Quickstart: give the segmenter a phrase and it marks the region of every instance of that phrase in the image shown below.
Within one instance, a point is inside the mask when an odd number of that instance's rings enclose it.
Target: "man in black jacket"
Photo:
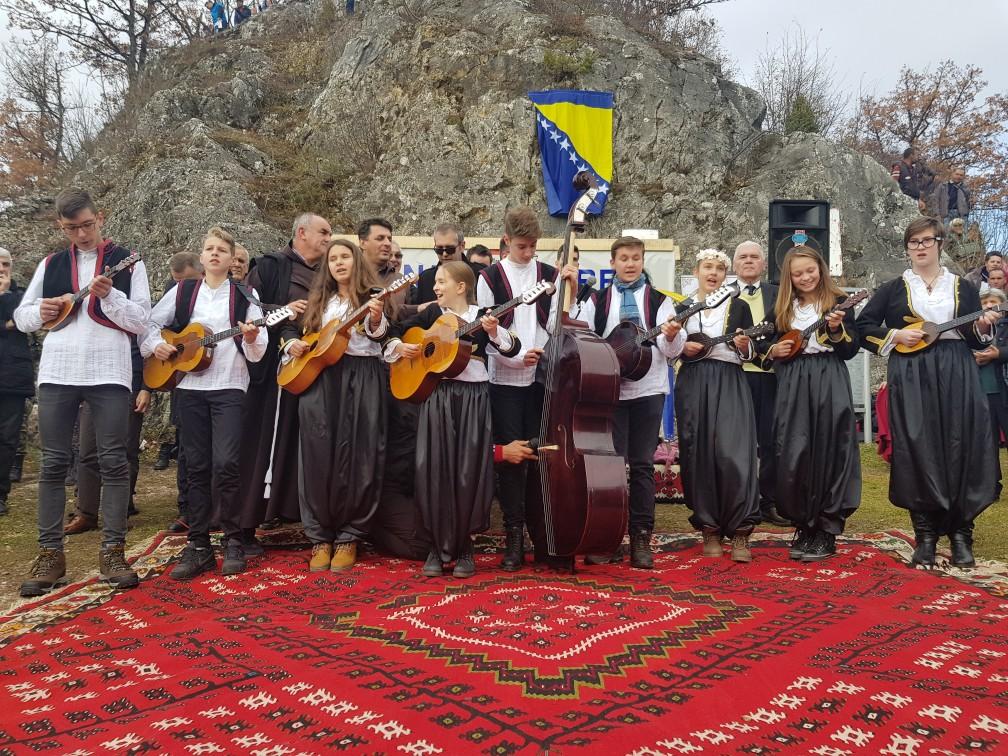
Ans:
[[[20,431],[24,417],[25,399],[34,394],[33,364],[27,335],[18,331],[13,321],[13,312],[20,303],[25,290],[12,281],[13,260],[9,250],[0,248],[0,515],[7,514],[7,498],[11,487],[10,472],[17,453]]]
[[[770,371],[765,371],[751,363],[743,363],[744,373],[752,395],[755,414],[759,462],[759,482],[762,518],[764,522],[775,525],[790,525],[788,521],[777,513],[775,503],[776,476],[774,466],[773,434],[774,410],[776,395],[776,376]],[[753,324],[774,320],[777,286],[762,280],[766,267],[766,256],[762,247],[754,241],[745,241],[736,248],[733,260],[733,266],[741,291],[739,298],[750,306]]]

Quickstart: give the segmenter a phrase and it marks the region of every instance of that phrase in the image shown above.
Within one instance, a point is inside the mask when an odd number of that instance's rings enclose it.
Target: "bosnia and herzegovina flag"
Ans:
[[[580,171],[590,171],[595,175],[599,188],[596,204],[589,210],[594,214],[601,214],[608,196],[613,170],[613,93],[577,90],[552,90],[528,93],[534,104],[546,197],[550,214],[566,216],[578,195],[572,184],[573,177]]]

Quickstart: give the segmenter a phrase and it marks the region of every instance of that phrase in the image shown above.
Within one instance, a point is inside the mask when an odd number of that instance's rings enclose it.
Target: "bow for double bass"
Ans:
[[[472,350],[472,342],[464,340],[482,327],[480,318],[472,323],[465,323],[453,313],[443,313],[428,330],[418,327],[410,328],[402,337],[403,343],[420,345],[421,351],[417,358],[402,358],[393,363],[390,370],[391,393],[397,398],[421,404],[432,394],[440,380],[456,377],[468,366]],[[496,319],[521,305],[531,305],[544,296],[552,294],[556,288],[551,282],[542,281],[505,303],[489,311],[488,315]]]
[[[334,320],[326,324],[320,331],[306,334],[300,338],[308,345],[308,349],[299,357],[294,358],[281,366],[277,378],[278,384],[290,393],[298,395],[307,390],[324,369],[339,361],[348,347],[352,328],[363,321],[368,313],[368,303],[364,303],[342,321]],[[418,277],[415,273],[400,277],[373,297],[382,301],[392,294],[414,283]]]
[[[560,304],[541,362],[541,374],[544,384],[544,403],[540,421],[539,458],[530,468],[531,478],[527,500],[527,523],[537,552],[544,548],[547,556],[571,557],[586,553],[610,553],[618,547],[626,530],[628,514],[626,471],[623,458],[614,452],[612,418],[620,390],[619,364],[612,348],[584,324],[570,319]],[[584,229],[587,211],[598,191],[590,174],[582,173],[575,177],[575,186],[583,192],[572,207],[568,217],[561,268],[567,264],[576,234]],[[556,295],[558,303],[564,303],[570,284],[561,274]]]
[[[236,336],[241,333],[240,325],[217,333],[199,323],[191,323],[178,333],[165,329],[160,332],[165,342],[176,349],[176,354],[168,360],[160,360],[152,355],[145,360],[143,371],[144,384],[152,390],[169,391],[175,388],[187,373],[205,370],[211,365],[214,347],[217,343]],[[272,327],[294,316],[294,312],[285,306],[271,311],[263,317],[251,321],[247,324],[259,327]]]
[[[821,317],[809,326],[801,330],[795,329],[788,331],[779,338],[776,343],[780,343],[787,340],[794,344],[791,351],[787,356],[773,358],[778,362],[788,362],[798,356],[804,349],[813,335],[826,324],[827,317],[831,314],[852,308],[869,296],[870,292],[867,290],[863,290],[847,297],[844,301],[837,304]]]
[[[634,382],[647,375],[651,367],[653,354],[651,348],[651,343],[660,333],[663,324],[658,324],[653,328],[646,331],[632,321],[621,321],[605,339],[612,347],[619,361],[621,377]],[[736,283],[723,285],[669,320],[668,322],[684,323],[696,313],[716,307],[730,297],[738,296],[740,289]]]

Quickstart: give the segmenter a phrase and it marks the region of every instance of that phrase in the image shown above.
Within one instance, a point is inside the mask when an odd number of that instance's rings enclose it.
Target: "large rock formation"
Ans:
[[[246,23],[238,33],[165,53],[71,180],[93,190],[109,213],[108,234],[146,250],[155,281],[167,274],[163,263],[174,250],[194,247],[208,226],[223,223],[256,253],[285,241],[288,223],[299,209],[324,212],[338,229],[351,230],[358,219],[377,213],[391,218],[401,233],[425,233],[440,220],[456,218],[470,234],[497,235],[506,207],[521,203],[545,208],[528,90],[562,87],[613,90],[616,102],[614,182],[606,214],[592,223],[588,233],[609,237],[624,227],[649,227],[678,240],[687,255],[701,246],[729,247],[746,238],[766,239],[767,203],[774,197],[827,199],[843,213],[842,245],[849,274],[866,281],[900,261],[898,234],[916,210],[877,164],[821,137],[804,135],[780,139],[760,132],[765,108],[754,91],[726,79],[716,64],[685,51],[658,44],[612,17],[536,14],[518,0],[446,1],[376,0],[352,20],[339,15],[332,0],[291,1]],[[0,217],[0,242],[35,259],[58,242],[46,220],[46,199],[20,202]],[[558,232],[563,221],[551,218],[547,231]]]

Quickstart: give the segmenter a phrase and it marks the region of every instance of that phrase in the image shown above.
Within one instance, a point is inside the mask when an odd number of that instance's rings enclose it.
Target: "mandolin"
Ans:
[[[696,333],[688,336],[687,341],[702,344],[703,350],[690,358],[682,354],[680,358],[684,364],[694,362],[707,358],[715,345],[728,343],[738,336],[746,336],[752,338],[760,338],[772,335],[776,329],[773,323],[765,321],[739,333],[728,333],[714,337],[709,336],[703,333]]]
[[[277,378],[278,384],[288,392],[298,395],[307,390],[324,369],[336,363],[341,359],[349,344],[352,329],[366,318],[368,313],[368,303],[364,303],[342,321],[336,320],[330,321],[320,331],[302,335],[301,340],[308,344],[308,348],[300,357],[296,357],[281,366]],[[419,277],[415,274],[410,274],[395,280],[373,297],[382,300],[414,283]]]
[[[866,299],[871,293],[867,290],[863,290],[847,297],[844,301],[837,304],[821,317],[803,330],[793,329],[787,332],[775,342],[780,343],[789,339],[794,345],[787,356],[774,358],[775,361],[787,362],[795,358],[804,350],[812,336],[826,324],[826,320],[829,314],[850,309]]]
[[[83,300],[90,294],[90,283],[72,295],[66,296],[58,314],[50,320],[43,322],[42,328],[51,331],[59,330],[67,325],[73,316],[79,309]],[[132,252],[129,256],[110,268],[106,268],[105,272],[101,274],[111,279],[121,272],[133,266],[140,261],[142,257],[140,252]]]
[[[175,388],[187,373],[193,373],[203,371],[211,365],[214,347],[218,343],[241,334],[241,326],[236,326],[216,334],[200,323],[191,323],[178,333],[163,328],[161,335],[165,342],[176,349],[176,355],[167,360],[160,360],[152,355],[144,361],[143,377],[145,386],[152,390],[169,391]],[[286,306],[272,311],[263,317],[248,322],[247,325],[272,327],[294,316],[294,312]]]
[[[662,323],[647,331],[631,321],[623,321],[616,326],[606,339],[615,352],[620,365],[621,378],[632,381],[638,380],[647,374],[652,364],[652,356],[651,343],[661,332]],[[706,296],[703,300],[692,305],[668,321],[683,323],[699,312],[717,307],[726,300],[739,294],[740,290],[736,283],[723,285]]]
[[[983,310],[961,316],[945,323],[937,324],[927,321],[920,321],[906,326],[907,329],[918,329],[924,332],[922,339],[914,346],[899,344],[895,345],[895,350],[901,353],[912,353],[926,349],[936,341],[941,334],[974,322],[991,310],[1002,314],[1008,309],[1008,305],[998,305],[988,310]]]
[[[482,327],[479,319],[471,323],[465,323],[453,313],[443,313],[429,329],[415,327],[408,329],[402,337],[404,343],[422,346],[420,355],[412,359],[401,358],[391,365],[390,374],[391,393],[397,398],[420,404],[431,395],[441,379],[453,378],[461,373],[468,364],[472,350],[472,341],[464,340]],[[556,290],[552,282],[542,281],[509,301],[491,310],[487,314],[497,318],[521,305],[530,305],[542,297],[551,295]]]

